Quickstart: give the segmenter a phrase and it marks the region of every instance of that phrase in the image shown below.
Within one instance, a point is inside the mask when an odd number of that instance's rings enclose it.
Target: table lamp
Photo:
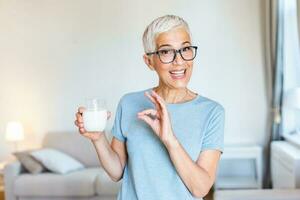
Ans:
[[[298,88],[291,89],[288,93],[287,93],[284,104],[285,104],[285,106],[289,108],[299,112],[300,110],[300,87]],[[299,127],[296,126],[296,130],[294,131],[293,132],[293,133],[297,133],[300,134],[300,132]],[[300,120],[299,118],[298,120]],[[297,125],[299,126],[299,124]]]
[[[14,144],[15,151],[18,151],[18,142],[24,139],[24,133],[22,124],[19,122],[11,121],[10,123],[9,121],[6,127],[6,131],[5,136],[6,141],[11,142],[15,143]]]

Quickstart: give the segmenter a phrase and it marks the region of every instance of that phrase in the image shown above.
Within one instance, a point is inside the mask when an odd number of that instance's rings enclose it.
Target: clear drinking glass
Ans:
[[[83,113],[83,117],[84,127],[86,131],[91,132],[101,132],[105,129],[107,121],[107,113],[106,102],[104,99],[98,98],[90,98],[86,100],[86,109]]]

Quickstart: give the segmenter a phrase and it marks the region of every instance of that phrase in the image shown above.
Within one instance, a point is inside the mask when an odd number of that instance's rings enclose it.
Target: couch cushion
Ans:
[[[98,174],[101,173],[100,168],[89,168],[81,170],[62,175],[58,174],[50,173],[44,173],[35,175],[29,174],[24,174],[20,176],[16,179],[15,186],[15,191],[14,191],[17,196],[45,196],[56,197],[60,196],[61,197],[66,196],[64,197],[77,196],[91,196],[95,195],[95,181]]]
[[[117,195],[119,190],[121,186],[121,181],[117,182],[113,182],[104,170],[105,169],[101,168],[101,173],[98,174],[96,180],[96,194],[100,196],[105,195]]]
[[[83,164],[87,167],[99,167],[100,163],[97,156],[96,151],[91,141],[88,139],[84,137],[77,132],[68,132],[64,133],[64,132],[60,133],[52,132],[47,134],[43,140],[43,147],[53,148],[61,151],[71,156]]]

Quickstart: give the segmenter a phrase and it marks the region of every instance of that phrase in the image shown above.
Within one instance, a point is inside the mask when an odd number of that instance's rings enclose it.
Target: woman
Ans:
[[[146,29],[143,36],[143,42],[145,51],[144,60],[147,66],[158,74],[159,80],[158,86],[141,91],[130,93],[123,96],[118,105],[112,130],[113,138],[110,145],[104,133],[96,134],[85,131],[81,115],[85,108],[79,108],[75,123],[82,135],[92,140],[100,160],[104,169],[114,182],[122,179],[122,186],[118,196],[118,200],[133,200],[137,199],[146,200],[185,200],[201,198],[207,194],[214,183],[218,162],[223,149],[224,109],[220,104],[194,92],[186,88],[192,74],[193,64],[197,49],[192,43],[188,24],[179,16],[167,15],[154,20]]]

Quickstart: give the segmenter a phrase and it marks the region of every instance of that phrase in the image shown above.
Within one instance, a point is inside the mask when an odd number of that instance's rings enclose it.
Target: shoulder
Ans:
[[[224,114],[225,112],[225,110],[221,103],[217,102],[217,101],[204,96],[200,96],[200,98],[198,100],[199,105],[201,104],[203,105],[205,110],[206,110],[212,115],[218,113]]]
[[[125,105],[134,104],[144,101],[145,99],[144,93],[150,89],[145,89],[143,90],[142,90],[126,93],[121,97],[120,102],[121,105]]]

